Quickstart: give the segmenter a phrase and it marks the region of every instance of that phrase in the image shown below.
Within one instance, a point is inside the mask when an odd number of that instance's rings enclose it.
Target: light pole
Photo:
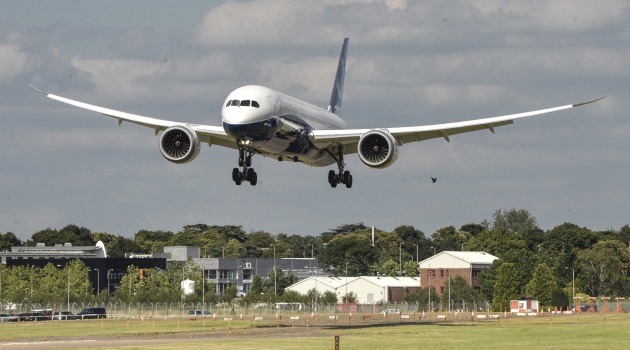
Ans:
[[[418,244],[414,244],[414,245],[416,249],[416,263],[419,263],[419,250],[418,252],[419,247]]]
[[[107,284],[108,295],[110,292],[110,276],[112,269],[108,269],[107,272],[107,280],[108,286]]]
[[[576,269],[572,268],[572,298],[574,306],[574,310],[575,308],[575,270]],[[568,267],[565,267],[565,269],[568,269]]]
[[[57,265],[57,267],[62,267],[67,268],[68,272],[67,291],[67,311],[70,311],[70,266],[68,265]]]
[[[449,312],[451,309],[451,282],[450,273],[450,269],[447,270],[448,276],[448,292],[449,308]]]
[[[399,242],[399,275],[402,276],[402,245],[404,244],[403,242]]]
[[[431,284],[430,286],[431,278],[431,274],[430,263],[428,266],[428,271],[427,269],[428,275],[428,288],[429,298],[428,296],[429,303],[429,307],[431,310],[432,313],[431,302]]]
[[[94,269],[97,273],[97,297],[100,293],[100,270],[96,268]]]
[[[348,283],[348,262],[346,262],[346,268],[345,272],[346,274],[345,289],[345,293],[346,311],[348,307],[348,293],[347,289]]]
[[[274,293],[277,297],[277,280],[276,261],[276,246],[274,243],[273,248],[274,256],[273,260],[274,266]]]

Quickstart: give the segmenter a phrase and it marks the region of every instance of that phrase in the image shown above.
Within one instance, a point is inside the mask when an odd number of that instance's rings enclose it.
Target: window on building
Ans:
[[[436,270],[428,270],[429,277],[431,278],[435,278],[436,276]]]
[[[472,273],[472,277],[473,279],[477,279],[482,271],[481,269],[473,269]]]
[[[243,278],[244,280],[248,280],[252,279],[252,271],[250,270],[243,270]]]
[[[440,277],[443,278],[445,277],[445,270],[441,269],[440,272]]]

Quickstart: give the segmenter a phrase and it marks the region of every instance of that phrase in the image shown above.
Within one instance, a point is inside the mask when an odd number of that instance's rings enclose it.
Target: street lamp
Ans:
[[[274,293],[277,297],[277,280],[276,261],[276,246],[274,243],[273,248],[274,256],[273,260],[274,266]]]
[[[574,306],[574,310],[575,308],[575,270],[576,269],[572,268],[572,298]],[[568,267],[566,267],[564,268],[568,270]]]
[[[94,269],[97,273],[97,297],[100,293],[100,270],[96,268]]]
[[[404,244],[403,242],[399,242],[399,275],[402,276],[402,245]]]
[[[348,285],[348,262],[346,262],[346,267],[345,274],[346,272],[345,290],[346,290],[345,293],[346,311],[348,307],[348,293],[347,289]]]
[[[68,265],[57,265],[57,267],[62,267],[67,268],[68,272],[67,293],[67,311],[70,311],[70,266]]]
[[[419,254],[418,250],[419,248],[418,244],[414,244],[414,245],[416,248],[416,263],[419,263]]]

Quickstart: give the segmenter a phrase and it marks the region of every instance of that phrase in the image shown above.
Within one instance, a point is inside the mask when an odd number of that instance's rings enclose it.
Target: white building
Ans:
[[[321,295],[327,291],[334,292],[339,302],[343,297],[347,293],[353,293],[357,298],[357,304],[374,304],[384,302],[399,302],[403,300],[405,294],[419,290],[420,286],[420,280],[416,277],[386,277],[362,276],[358,277],[311,277],[301,280],[285,289],[295,291],[301,294],[307,294],[308,290],[316,289]]]

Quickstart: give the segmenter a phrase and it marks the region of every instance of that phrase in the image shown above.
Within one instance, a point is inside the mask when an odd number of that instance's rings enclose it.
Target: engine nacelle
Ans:
[[[357,149],[361,161],[369,167],[382,169],[392,165],[396,160],[398,156],[398,152],[396,140],[394,138],[390,133],[384,130],[374,129],[362,135],[358,142]]]
[[[160,151],[165,158],[171,162],[180,164],[189,162],[196,158],[200,151],[200,143],[199,138],[195,131],[184,125],[179,125],[177,126],[172,126],[164,131],[160,139]]]

